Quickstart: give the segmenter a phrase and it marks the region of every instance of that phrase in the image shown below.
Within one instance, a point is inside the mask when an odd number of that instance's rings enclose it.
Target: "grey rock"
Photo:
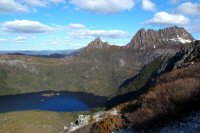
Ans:
[[[190,67],[189,66],[194,64],[196,62],[200,61],[200,41],[193,41],[195,42],[188,43],[188,44],[183,46],[175,55],[170,57],[171,56],[167,56],[163,54],[163,57],[166,58],[159,71],[159,73],[166,72],[168,72],[174,69],[186,67]]]
[[[176,54],[176,56],[179,55],[183,55],[181,59],[176,63],[174,67],[176,68],[182,66],[188,66],[192,64],[194,60],[195,61],[199,61],[200,57],[200,41],[196,41],[192,43],[188,45],[187,45],[184,47],[182,49],[179,53]]]
[[[157,31],[157,30],[150,29],[146,31],[145,29],[140,29],[135,35],[131,41],[127,46],[130,47],[138,49],[142,49],[144,50],[149,48],[166,47],[177,44],[183,44],[188,43],[194,41],[194,39],[191,34],[187,32],[184,28],[179,28],[181,27],[173,26],[175,27],[164,28],[166,29],[161,29]]]
[[[104,42],[99,38],[101,37],[97,37],[94,41],[90,42],[87,47],[84,48],[84,50],[89,51],[87,50],[101,49],[107,49],[111,46],[106,42]]]

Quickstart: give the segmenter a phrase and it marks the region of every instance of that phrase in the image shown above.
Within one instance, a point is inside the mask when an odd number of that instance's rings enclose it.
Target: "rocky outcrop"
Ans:
[[[191,34],[187,32],[184,28],[180,28],[176,26],[168,28],[157,30],[150,29],[146,31],[145,29],[140,29],[135,35],[131,41],[127,46],[130,47],[138,49],[142,49],[144,50],[148,48],[166,47],[169,46],[177,44],[183,44],[192,42],[194,39]]]
[[[179,68],[186,67],[196,62],[200,61],[200,41],[197,40],[193,42],[188,44],[189,45],[186,45],[178,52],[171,58],[170,58],[166,64],[166,68],[165,66],[164,71],[170,71],[174,69]]]
[[[65,126],[63,130],[59,133],[90,133],[97,132],[104,133],[105,132],[98,131],[96,130],[103,130],[110,131],[120,127],[117,127],[121,125],[113,123],[114,121],[121,120],[119,116],[119,112],[115,109],[111,109],[113,110],[97,112],[95,114],[91,115],[79,115],[77,121],[75,122],[71,122],[69,128]],[[113,127],[114,125],[116,127]],[[108,133],[106,131],[105,133]],[[113,126],[111,126],[112,124]]]
[[[94,41],[90,42],[87,47],[84,48],[84,50],[89,51],[87,50],[101,49],[107,49],[111,46],[106,42],[103,42],[98,36]]]

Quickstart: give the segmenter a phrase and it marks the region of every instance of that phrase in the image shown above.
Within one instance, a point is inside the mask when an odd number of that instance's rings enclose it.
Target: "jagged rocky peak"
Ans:
[[[131,41],[131,42],[126,46],[135,48],[140,49],[154,48],[162,46],[171,46],[175,44],[182,44],[189,43],[193,41],[194,41],[194,39],[191,34],[184,29],[185,28],[175,26],[173,27],[171,27],[163,29],[158,30],[148,29],[150,30],[141,29],[137,32]]]
[[[84,49],[88,50],[99,49],[104,49],[109,48],[110,45],[106,42],[104,42],[99,38],[101,37],[97,37],[94,41],[90,42],[86,48]]]

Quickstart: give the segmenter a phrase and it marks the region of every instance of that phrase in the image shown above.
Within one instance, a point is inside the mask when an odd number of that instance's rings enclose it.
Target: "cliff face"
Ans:
[[[188,43],[193,41],[194,39],[191,34],[187,32],[184,28],[180,28],[175,26],[176,27],[173,27],[157,30],[150,29],[146,31],[145,29],[140,29],[135,35],[131,41],[127,46],[130,47],[137,49],[144,49],[142,50],[149,48],[166,47],[171,45],[171,44],[175,45],[176,44],[183,44]]]

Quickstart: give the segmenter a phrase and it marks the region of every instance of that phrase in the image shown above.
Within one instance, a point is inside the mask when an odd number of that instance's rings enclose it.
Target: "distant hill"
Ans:
[[[59,58],[64,57],[70,55],[72,55],[78,52],[78,50],[51,50],[53,51],[49,50],[44,50],[40,51],[0,51],[0,54],[4,54],[17,55],[26,55],[35,56],[46,57],[50,57]]]

